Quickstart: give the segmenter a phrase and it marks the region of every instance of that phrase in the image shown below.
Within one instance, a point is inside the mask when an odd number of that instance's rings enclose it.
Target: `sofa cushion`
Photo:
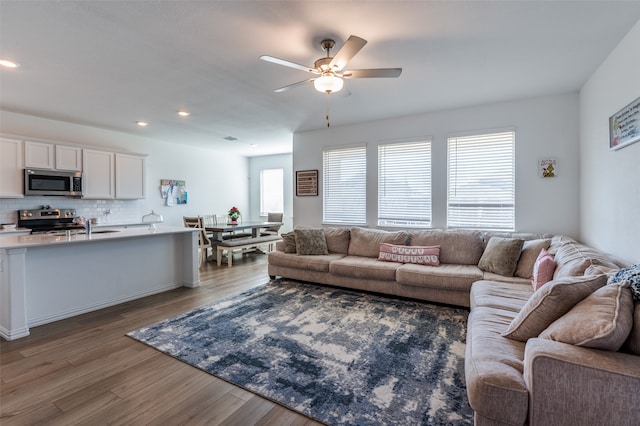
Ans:
[[[327,246],[329,253],[336,253],[347,254],[349,246],[350,240],[350,228],[329,227],[324,229],[326,241]]]
[[[424,230],[411,232],[411,245],[424,246],[440,246],[440,263],[462,265],[477,265],[483,253],[484,245],[481,232],[469,230],[432,230]]]
[[[296,253],[296,243],[295,234],[294,232],[290,232],[280,235],[282,236],[284,248],[283,248],[285,253]]]
[[[555,321],[541,333],[538,337],[574,345],[612,351],[618,351],[629,335],[632,326],[634,305],[627,281],[601,287],[576,305],[564,315]]]
[[[624,281],[628,282],[630,286],[631,292],[635,301],[640,301],[640,264],[636,264],[626,268],[621,269],[614,274],[609,281],[611,283],[615,283]]]
[[[551,243],[551,238],[546,239],[525,240],[523,246],[514,275],[523,278],[531,278],[533,272],[533,268],[540,252],[543,249],[548,249]]]
[[[597,276],[567,277],[549,282],[533,294],[504,332],[503,336],[524,342],[531,338],[536,337],[554,321],[566,313],[576,304],[597,289],[606,284],[606,276],[600,275]]]
[[[492,420],[491,424],[500,425],[524,425],[527,419],[529,394],[523,376],[525,343],[502,337],[501,333],[515,317],[516,313],[489,307],[477,307],[472,309],[467,322],[468,326],[465,362],[465,378],[469,403],[478,415]]]
[[[287,254],[281,251],[273,251],[268,254],[268,261],[270,265],[316,272],[329,272],[329,264],[333,261],[340,259],[346,255],[340,254],[318,255],[303,255]]]
[[[436,266],[440,265],[439,258],[440,246],[415,246],[397,245],[382,243],[380,246],[378,260],[401,263],[409,263]]]
[[[513,312],[517,314],[529,299],[533,292],[530,284],[527,279],[524,284],[516,284],[502,283],[491,281],[481,280],[473,283],[470,294],[470,306],[472,309],[479,306],[490,307]]]
[[[398,269],[396,273],[396,281],[401,284],[450,290],[465,291],[469,291],[473,282],[482,279],[482,272],[477,266],[469,265],[460,265],[442,264],[439,266],[433,266],[410,264],[403,264]]]
[[[560,278],[568,276],[576,276],[583,275],[585,271],[589,266],[594,265],[604,266],[617,269],[617,265],[610,260],[606,254],[572,240],[563,242],[554,246],[554,238],[552,242],[549,252],[553,255],[557,266],[554,274],[554,278]]]
[[[509,276],[509,277],[497,274],[491,272],[483,271],[483,280],[492,281],[503,283],[522,284],[526,284],[531,285],[530,280],[531,279],[527,279],[513,276]]]
[[[376,259],[366,257],[354,256],[347,256],[332,262],[329,267],[329,272],[335,275],[353,278],[388,281],[394,282],[396,277],[396,270],[401,265],[400,263],[380,262]]]
[[[531,283],[534,290],[538,290],[542,286],[553,279],[554,272],[556,267],[556,263],[553,257],[548,253],[546,249],[542,249],[535,263],[531,279]]]
[[[632,328],[628,338],[624,344],[622,350],[625,352],[637,355],[640,355],[640,302],[636,302],[634,307],[633,322]]]
[[[322,228],[305,228],[301,229],[295,229],[296,253],[300,255],[329,255],[328,251],[324,231]]]
[[[491,237],[479,261],[478,266],[484,271],[492,272],[500,275],[509,276],[513,276],[517,265],[524,242],[524,240],[498,237]]]
[[[350,242],[348,252],[349,256],[359,256],[373,258],[377,258],[379,254],[379,247],[381,243],[398,244],[403,245],[407,244],[409,234],[405,231],[400,231],[392,232],[360,228],[351,228]]]

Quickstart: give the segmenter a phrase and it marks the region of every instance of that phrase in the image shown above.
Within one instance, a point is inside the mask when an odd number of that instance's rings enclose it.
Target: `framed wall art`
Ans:
[[[296,171],[296,196],[318,196],[318,170],[304,170],[302,171]]]
[[[640,141],[640,97],[638,97],[615,114],[609,118],[610,143],[609,150],[616,150],[634,143]]]

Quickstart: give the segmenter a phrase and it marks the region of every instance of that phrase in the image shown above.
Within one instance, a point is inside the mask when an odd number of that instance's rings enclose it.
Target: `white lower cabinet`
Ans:
[[[83,190],[83,198],[90,199],[111,199],[115,198],[115,155],[111,152],[85,149],[83,151],[83,176],[82,180]]]
[[[6,138],[0,138],[0,198],[22,198],[24,193],[23,150],[23,141]]]

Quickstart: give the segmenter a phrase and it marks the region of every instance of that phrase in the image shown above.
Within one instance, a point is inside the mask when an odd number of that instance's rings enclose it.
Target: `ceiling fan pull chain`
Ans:
[[[327,93],[326,112],[326,116],[327,126],[329,129],[330,125],[329,113],[330,111],[330,97],[329,99],[330,93]]]

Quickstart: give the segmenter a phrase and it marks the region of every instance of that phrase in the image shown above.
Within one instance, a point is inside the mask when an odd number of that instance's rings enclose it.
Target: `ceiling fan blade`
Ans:
[[[282,59],[266,55],[261,55],[260,59],[265,61],[293,68],[312,73],[318,74],[318,71],[316,69]]]
[[[335,55],[330,64],[330,68],[335,71],[339,71],[343,69],[348,63],[366,44],[367,40],[361,38],[353,35],[351,35]]]
[[[399,77],[402,72],[402,68],[386,68],[382,69],[365,69],[347,70],[342,73],[342,77],[347,78],[395,78]]]
[[[290,84],[288,85],[274,90],[274,92],[278,93],[283,92],[295,87],[300,86],[306,84],[304,83],[312,82],[316,79],[314,78],[310,78],[312,79],[309,79]]]

